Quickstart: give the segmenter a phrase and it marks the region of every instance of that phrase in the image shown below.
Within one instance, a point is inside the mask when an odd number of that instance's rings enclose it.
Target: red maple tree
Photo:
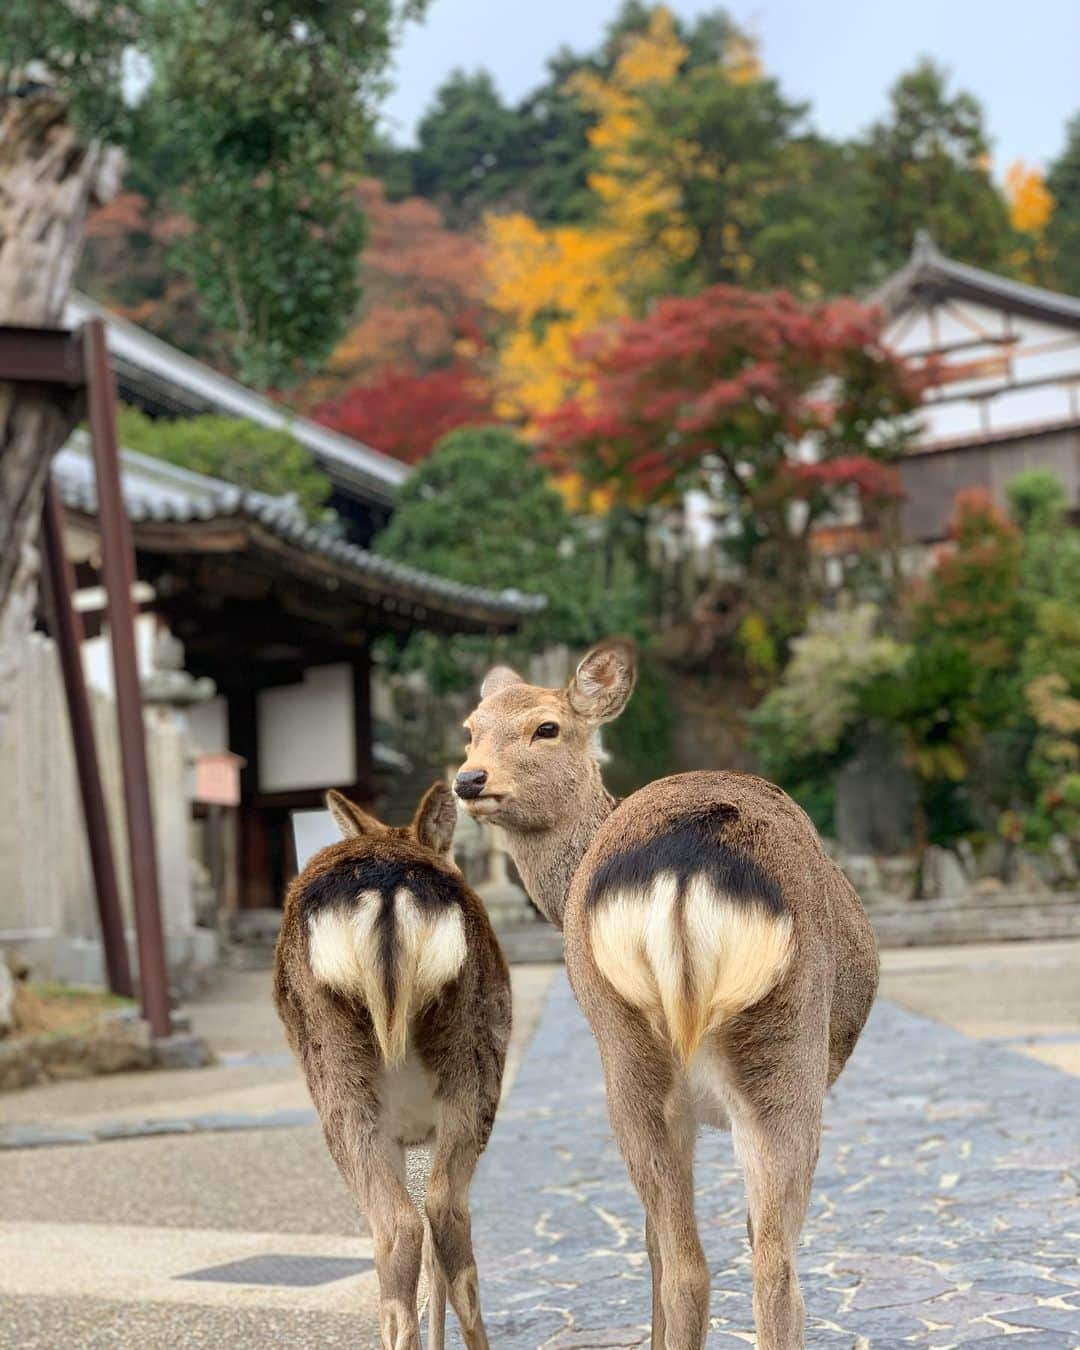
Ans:
[[[711,485],[738,523],[743,557],[772,572],[794,596],[805,595],[809,568],[808,537],[815,524],[855,495],[866,503],[903,495],[892,464],[906,446],[905,416],[919,400],[917,383],[903,363],[882,344],[880,312],[848,299],[804,305],[784,292],[762,293],[719,284],[693,297],[662,299],[646,317],[622,322],[591,335],[578,348],[579,393],[541,423],[547,461],[633,503],[664,499],[691,485]]]
[[[425,373],[396,370],[388,371],[369,384],[352,384],[341,396],[316,406],[311,413],[315,419],[342,433],[412,464],[425,457],[444,434],[460,426],[493,421],[490,395],[486,385],[469,364],[460,361],[448,367]]]

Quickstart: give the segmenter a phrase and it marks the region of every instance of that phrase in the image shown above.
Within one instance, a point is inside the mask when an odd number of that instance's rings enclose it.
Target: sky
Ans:
[[[725,9],[758,40],[765,66],[792,100],[810,102],[816,129],[833,137],[855,136],[883,112],[890,83],[922,55],[929,55],[952,71],[955,86],[971,91],[983,102],[994,147],[994,168],[998,177],[1017,158],[1044,169],[1063,147],[1065,122],[1080,110],[1080,0],[729,0]],[[434,90],[454,67],[489,69],[505,98],[515,101],[543,80],[545,58],[563,44],[580,51],[595,47],[620,0],[432,0],[426,22],[408,28],[398,55],[395,90],[385,105],[385,121],[396,141],[408,141]],[[718,6],[693,0],[667,0],[674,11],[688,19]]]

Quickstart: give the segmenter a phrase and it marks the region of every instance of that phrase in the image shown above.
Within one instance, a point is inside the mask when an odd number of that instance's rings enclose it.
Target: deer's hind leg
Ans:
[[[605,1071],[609,1115],[614,1134],[646,1213],[646,1236],[653,1281],[653,1316],[651,1344],[654,1350],[701,1350],[705,1345],[709,1310],[710,1278],[698,1232],[694,1208],[693,1159],[696,1125],[691,1094],[684,1074],[676,1071],[669,1051],[657,1045],[655,1055],[643,1060],[641,1034],[634,1037],[593,1022]]]
[[[435,1272],[432,1278],[442,1280],[459,1323],[466,1350],[488,1350],[488,1341],[481,1313],[477,1267],[472,1244],[469,1189],[480,1151],[476,1127],[467,1114],[444,1101],[439,1123],[431,1175],[427,1188],[426,1211],[432,1234]]]
[[[796,1249],[807,1209],[820,1146],[821,1120],[827,1065],[827,1044],[823,1027],[819,1036],[807,1032],[775,1056],[782,1070],[757,1081],[751,1091],[736,1093],[732,1100],[732,1126],[736,1153],[744,1170],[748,1204],[747,1228],[752,1247],[753,1301],[758,1350],[800,1350],[804,1343],[804,1306],[796,1268]]]
[[[417,1305],[417,1292],[421,1266],[424,1231],[423,1221],[410,1199],[404,1180],[403,1149],[361,1115],[346,1108],[329,1112],[322,1118],[328,1149],[371,1227],[379,1288],[380,1350],[422,1350]]]

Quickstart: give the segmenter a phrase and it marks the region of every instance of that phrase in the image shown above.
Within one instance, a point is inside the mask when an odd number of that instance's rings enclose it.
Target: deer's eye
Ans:
[[[540,739],[552,739],[557,738],[559,731],[559,727],[557,723],[551,722],[544,722],[538,726],[533,735],[533,740]]]

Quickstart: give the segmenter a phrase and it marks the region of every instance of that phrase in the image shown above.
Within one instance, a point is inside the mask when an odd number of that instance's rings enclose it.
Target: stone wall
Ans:
[[[16,951],[38,976],[99,985],[104,977],[95,897],[59,663],[51,640],[31,633],[20,652],[12,713],[0,742],[0,947]],[[169,710],[147,713],[147,743],[162,907],[170,969],[177,975],[212,963],[216,956],[216,935],[195,925],[189,855],[190,795],[187,742],[182,719]],[[134,970],[136,965],[119,754],[113,703],[92,693],[98,749]]]

